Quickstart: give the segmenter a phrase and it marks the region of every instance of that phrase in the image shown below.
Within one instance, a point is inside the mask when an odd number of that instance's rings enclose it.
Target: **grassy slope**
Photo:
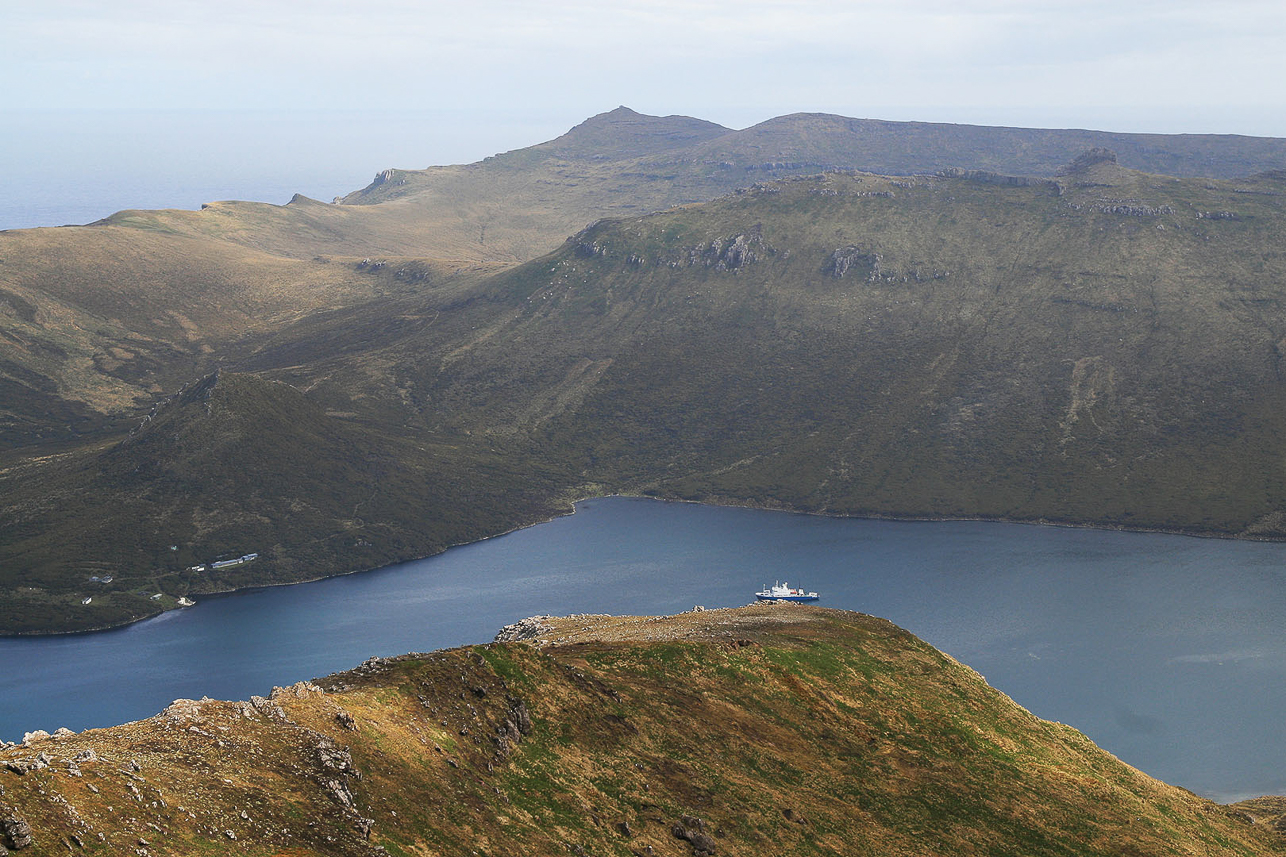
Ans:
[[[1269,854],[1282,851],[1281,836],[1190,793],[1155,781],[1104,753],[1072,728],[1039,720],[987,686],[980,676],[881,619],[813,608],[761,606],[657,619],[579,619],[557,622],[540,646],[497,644],[387,660],[321,681],[329,694],[297,685],[259,703],[179,702],[151,720],[0,751],[4,762],[49,754],[49,767],[19,776],[0,767],[1,804],[31,825],[34,855],[65,853],[64,841],[87,854],[116,854],[145,842],[151,854],[366,855],[378,844],[391,855],[508,854],[691,855],[695,846],[674,836],[675,824],[697,833],[697,817],[718,854],[1059,855]],[[88,748],[98,756],[69,777],[66,762]]]
[[[511,264],[546,253],[584,225],[603,216],[626,217],[718,196],[758,180],[840,167],[898,173],[931,171],[946,166],[1047,174],[1088,145],[1113,144],[1128,165],[1175,173],[1232,175],[1286,165],[1286,144],[1279,140],[1235,137],[1134,135],[884,122],[811,114],[784,116],[739,132],[687,117],[647,117],[622,108],[590,119],[555,140],[464,166],[385,172],[375,184],[332,206],[299,196],[285,207],[245,202],[215,202],[201,211],[123,211],[90,228],[18,231],[0,236],[0,392],[4,393],[3,445],[70,440],[107,425],[154,394],[207,371],[229,335],[274,331],[303,314],[347,306],[373,297],[374,279],[324,261],[338,257],[392,261],[405,257]]]
[[[369,307],[470,275],[470,265],[394,259],[378,270],[355,259],[285,259],[225,241],[162,230],[106,225],[11,231],[0,236],[0,450],[89,435],[108,426],[137,422],[157,398],[256,345],[262,339],[305,318],[360,307]]]
[[[791,114],[737,132],[684,117],[648,117],[621,108],[589,119],[558,139],[463,166],[387,171],[373,184],[344,198],[347,207],[376,208],[397,202],[401,218],[433,220],[436,239],[452,242],[465,257],[523,261],[554,248],[564,236],[601,217],[624,217],[691,202],[706,201],[755,182],[834,169],[856,169],[883,174],[906,175],[955,168],[990,170],[1011,175],[1049,176],[1086,149],[1101,146],[1116,150],[1126,167],[1168,175],[1231,178],[1286,167],[1286,140],[1225,135],[1150,135],[1071,130],[1047,130],[865,120],[822,114]],[[444,255],[436,246],[429,255]]]
[[[1015,175],[1050,176],[1086,149],[1102,147],[1116,151],[1125,166],[1142,171],[1177,176],[1235,178],[1286,167],[1286,140],[1228,135],[1173,135],[1121,133],[1074,129],[1036,129],[857,119],[826,114],[799,113],[773,118],[750,128],[695,146],[693,156],[708,161],[731,161],[753,167],[776,162],[805,161],[817,166],[854,168],[889,175],[928,173],[951,167],[986,170]]]

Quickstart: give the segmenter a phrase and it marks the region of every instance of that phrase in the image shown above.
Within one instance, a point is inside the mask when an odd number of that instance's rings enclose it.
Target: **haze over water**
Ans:
[[[286,684],[354,666],[368,657],[488,641],[499,627],[529,615],[591,612],[660,614],[748,603],[760,586],[780,578],[822,592],[823,604],[887,617],[983,673],[991,683],[1040,716],[1075,725],[1104,747],[1153,776],[1221,800],[1286,791],[1286,608],[1286,545],[976,522],[897,522],[823,518],[772,512],[615,498],[583,502],[576,515],[381,571],[201,601],[197,607],[112,632],[67,637],[0,640],[0,736],[13,741],[25,730],[103,726],[151,715],[177,697],[243,698]]]
[[[124,209],[199,208],[203,203],[234,199],[286,204],[296,192],[326,202],[366,186],[384,168],[420,169],[434,164],[469,163],[503,150],[530,145],[561,134],[576,121],[533,108],[494,115],[484,110],[142,110],[0,110],[0,230],[89,223]]]

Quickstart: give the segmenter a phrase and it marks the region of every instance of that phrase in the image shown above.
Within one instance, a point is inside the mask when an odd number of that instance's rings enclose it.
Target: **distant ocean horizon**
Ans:
[[[285,204],[297,193],[327,202],[367,185],[384,168],[420,169],[433,165],[474,162],[497,152],[528,146],[555,137],[583,119],[537,110],[490,115],[482,111],[454,110],[0,110],[0,230],[90,223],[125,209],[199,209],[204,202],[233,199]]]

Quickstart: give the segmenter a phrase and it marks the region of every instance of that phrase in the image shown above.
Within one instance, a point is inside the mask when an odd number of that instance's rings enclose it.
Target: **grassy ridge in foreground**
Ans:
[[[667,617],[577,617],[554,621],[534,645],[502,643],[369,662],[359,669],[243,703],[180,700],[151,720],[0,750],[0,815],[22,820],[36,842],[25,854],[147,854],[351,855],[652,854],[1041,855],[1281,854],[1284,838],[1236,813],[1144,775],[1102,751],[1070,727],[1039,720],[987,685],[979,675],[882,619],[820,608],[760,605]]]

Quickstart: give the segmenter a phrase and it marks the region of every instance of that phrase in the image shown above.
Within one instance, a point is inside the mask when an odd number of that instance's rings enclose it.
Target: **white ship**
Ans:
[[[755,593],[757,599],[765,601],[782,601],[803,602],[820,600],[817,592],[807,592],[799,588],[791,588],[787,582],[777,582],[771,587],[766,586],[763,590]]]

